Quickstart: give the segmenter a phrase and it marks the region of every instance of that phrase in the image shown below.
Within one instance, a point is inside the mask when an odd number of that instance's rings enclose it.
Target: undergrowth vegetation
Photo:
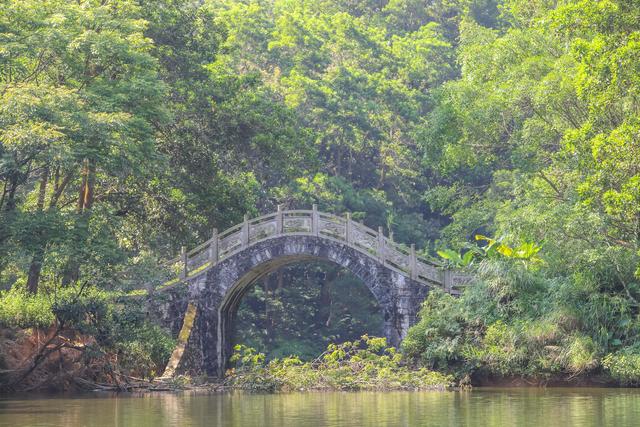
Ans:
[[[570,379],[586,375],[599,376],[620,384],[637,384],[640,377],[640,347],[637,340],[640,324],[633,306],[628,299],[613,295],[580,292],[580,287],[586,284],[573,278],[546,277],[543,271],[506,259],[485,259],[472,271],[479,276],[459,298],[437,291],[430,293],[420,313],[420,320],[410,331],[402,346],[404,353],[418,365],[451,373],[459,379],[493,377],[522,377],[545,381],[555,379]]]
[[[19,287],[0,293],[0,326],[6,330],[25,331],[17,334],[24,340],[44,334],[43,342],[34,347],[34,354],[26,355],[22,364],[7,370],[0,388],[9,387],[18,383],[30,374],[53,353],[70,349],[67,362],[79,372],[68,372],[69,375],[94,378],[108,377],[117,384],[119,380],[113,376],[121,375],[148,378],[155,377],[164,366],[175,344],[174,339],[163,329],[149,320],[140,299],[132,298],[118,292],[108,292],[91,287],[73,287],[60,288],[54,293],[41,292],[34,295]],[[0,345],[0,354],[9,349]],[[61,358],[60,367],[65,362]]]
[[[452,384],[452,377],[424,368],[414,370],[407,366],[401,353],[392,347],[388,347],[385,338],[370,337],[365,335],[360,339],[339,344],[330,344],[318,358],[310,362],[304,362],[294,355],[266,362],[265,355],[249,347],[237,345],[231,360],[236,366],[227,372],[227,382],[231,387],[249,391],[264,392],[314,390],[353,390],[444,389]]]

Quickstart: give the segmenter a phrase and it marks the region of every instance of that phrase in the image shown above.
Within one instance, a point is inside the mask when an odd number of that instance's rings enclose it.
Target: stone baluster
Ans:
[[[216,264],[217,263],[218,257],[218,250],[219,246],[218,237],[218,232],[217,228],[214,228],[212,233],[211,244],[210,242],[209,253],[209,258],[212,265]]]
[[[319,215],[316,204],[312,204],[312,214],[311,229],[311,233],[315,235],[319,235]]]
[[[451,271],[449,270],[444,270],[443,272],[442,279],[443,287],[445,292],[447,293],[451,293],[452,288],[451,284]]]
[[[181,246],[181,260],[183,268],[181,274],[182,278],[186,278],[188,275],[188,264],[187,251],[185,246]]]
[[[378,230],[378,235],[377,254],[380,262],[384,264],[385,260],[385,238],[383,232],[383,227],[379,225]]]
[[[244,221],[242,225],[241,232],[241,246],[244,248],[248,246],[249,242],[249,218],[248,214],[244,214]]]
[[[411,279],[416,279],[417,277],[417,259],[416,255],[415,244],[411,244],[410,249],[410,258],[409,263],[410,275]]]
[[[351,217],[351,213],[347,212],[346,214],[345,229],[345,239],[348,244],[352,244],[352,239],[351,226],[352,228],[351,221],[352,223]]]
[[[344,240],[350,247],[358,244],[357,239],[361,233],[366,233],[366,240],[371,233],[375,236],[375,255],[380,263],[385,264],[390,256],[390,251],[395,252],[394,234],[390,229],[387,237],[385,237],[383,227],[378,227],[377,234],[365,226],[361,218],[357,223],[352,217],[351,213],[347,212],[343,218],[330,216],[339,228],[344,223],[344,232],[339,238]],[[423,281],[419,273],[424,270],[426,275],[436,274],[430,264],[425,264],[417,258],[415,245],[411,244],[408,253],[402,250],[402,258],[394,262],[401,263],[403,272],[413,280]],[[311,214],[297,215],[296,220],[306,222],[303,230],[312,235],[319,236],[322,230],[321,214],[316,204],[312,204]],[[227,254],[222,255],[220,251],[221,240],[218,230],[214,228],[208,247],[205,247],[210,266],[216,265],[220,259],[224,259]],[[443,290],[448,293],[457,292],[457,288],[462,279],[454,271],[442,269],[439,273],[438,281]],[[275,216],[269,216],[267,220],[255,224],[275,226],[275,236],[285,235],[286,212],[283,205],[278,205]],[[183,279],[189,276],[190,271],[203,266],[194,264],[196,258],[189,260],[189,255],[186,247],[182,245],[179,261],[179,277]],[[239,236],[241,249],[247,248],[251,242],[251,223],[248,214],[245,214],[238,233],[234,233],[233,237]],[[395,265],[392,260],[391,266]],[[392,248],[387,248],[390,244]]]
[[[276,232],[275,230],[276,235],[281,235],[283,232],[283,212],[282,205],[278,203],[277,207],[276,218]]]

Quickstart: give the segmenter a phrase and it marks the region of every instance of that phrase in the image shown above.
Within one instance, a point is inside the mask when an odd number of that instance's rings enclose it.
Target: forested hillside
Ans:
[[[149,323],[137,303],[112,304],[110,294],[138,289],[154,275],[159,262],[208,239],[215,226],[220,230],[242,221],[243,216],[272,212],[277,205],[345,213],[373,228],[381,226],[399,242],[414,243],[424,254],[466,271],[476,278],[460,299],[433,292],[402,349],[411,364],[453,373],[459,379],[501,376],[548,378],[594,375],[632,384],[640,382],[640,115],[640,2],[635,0],[81,0],[0,0],[0,321],[8,328],[68,327],[95,337],[101,351],[130,355],[117,363],[147,372],[161,367],[174,343],[164,330]],[[330,341],[351,339],[380,327],[365,288],[335,268],[315,265],[292,267],[261,282],[242,309],[244,339],[277,357],[288,351],[310,358]],[[301,319],[298,330],[290,330],[294,318]]]

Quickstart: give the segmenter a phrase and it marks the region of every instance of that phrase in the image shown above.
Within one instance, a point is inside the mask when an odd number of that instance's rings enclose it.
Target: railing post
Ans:
[[[181,259],[183,268],[181,274],[181,278],[186,278],[188,275],[188,264],[187,251],[185,246],[181,246]]]
[[[283,233],[283,214],[282,205],[278,203],[277,207],[276,220],[276,235],[279,235]]]
[[[450,294],[451,292],[451,271],[449,270],[444,270],[443,273],[443,287],[445,292]]]
[[[345,231],[345,239],[348,244],[350,244],[352,240],[351,231],[351,213],[347,212],[346,214]]]
[[[417,277],[417,262],[416,255],[415,244],[411,244],[410,249],[410,259],[409,263],[410,271],[410,277],[415,280]]]
[[[385,240],[382,226],[378,226],[378,241],[377,254],[380,262],[384,264],[385,260]]]
[[[249,240],[249,219],[248,214],[244,214],[244,221],[242,226],[241,239],[241,244],[243,248],[248,246]]]
[[[311,233],[317,235],[315,236],[319,235],[319,215],[316,204],[312,204],[312,214],[311,229]]]
[[[218,232],[217,228],[214,228],[212,234],[212,240],[211,238],[209,257],[211,264],[213,265],[217,262],[218,258]]]

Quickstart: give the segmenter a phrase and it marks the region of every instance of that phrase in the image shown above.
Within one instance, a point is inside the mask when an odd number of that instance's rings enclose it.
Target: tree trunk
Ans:
[[[0,196],[0,212],[1,212],[4,205],[4,201],[6,196],[7,190],[7,182],[5,181],[3,181],[3,187],[2,196]]]
[[[319,297],[319,306],[320,308],[317,314],[316,323],[329,327],[331,323],[332,299],[331,292],[334,279],[335,280],[337,273],[337,269],[331,269],[324,277],[320,284],[321,287]]]
[[[77,211],[78,216],[77,223],[77,228],[87,228],[91,209],[94,201],[95,181],[95,176],[96,168],[95,161],[84,158],[83,162],[82,171],[82,180],[78,196]],[[71,255],[66,265],[62,281],[63,285],[67,285],[78,280],[80,273],[80,255]],[[77,244],[77,248],[83,248],[86,244],[86,238],[82,238]]]
[[[270,283],[272,279],[273,275],[272,274],[265,277],[264,282],[265,304],[265,324],[266,342],[271,344],[273,337],[273,330],[271,310],[270,292],[271,288]]]
[[[81,173],[82,179],[81,184],[78,195],[77,210],[77,214],[80,215],[82,214],[84,210],[87,190],[88,175],[89,171],[88,163],[88,159],[84,159],[82,168]]]
[[[29,293],[36,294],[38,290],[40,276],[45,253],[46,239],[44,239],[36,250],[32,258],[28,274],[27,283],[27,289]],[[44,167],[42,172],[37,203],[37,212],[42,213],[44,209],[49,173],[49,167]]]
[[[276,295],[279,301],[281,295],[284,283],[284,273],[282,268],[279,268],[277,272],[277,282]]]
[[[15,195],[18,185],[19,174],[16,170],[11,176],[8,183],[7,199],[6,200],[5,211],[9,212],[15,209],[16,204],[15,203]]]
[[[44,259],[44,248],[38,248],[36,252],[33,256],[30,266],[28,274],[27,284],[27,288],[28,292],[32,294],[36,294],[38,290],[39,282],[42,266]]]

